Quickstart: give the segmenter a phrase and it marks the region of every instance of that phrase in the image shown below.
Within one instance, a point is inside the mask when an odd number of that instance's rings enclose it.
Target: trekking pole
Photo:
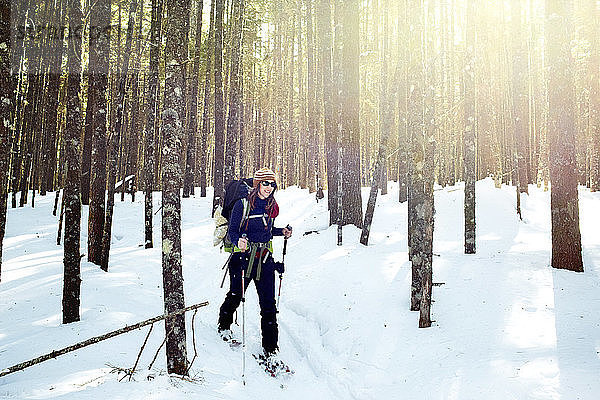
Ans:
[[[245,385],[245,368],[246,354],[245,331],[245,272],[243,268],[241,272],[242,274],[242,300],[241,298],[242,304],[242,348],[243,352],[242,373],[242,377],[243,385]],[[246,238],[247,234],[243,234],[241,238]]]
[[[242,346],[243,354],[242,371],[242,375],[243,385],[245,385],[245,367],[246,355],[245,332],[245,272],[242,268],[242,326]]]
[[[282,282],[283,276],[284,275],[280,273],[279,276],[280,281],[279,284],[277,300],[276,305],[276,309],[279,310],[279,305],[281,289]]]
[[[279,309],[279,305],[281,290],[283,275],[283,273],[279,273],[280,282],[279,283],[278,294],[277,298],[276,307],[277,311]],[[285,257],[287,249],[287,245],[288,237],[284,238],[284,242],[283,253],[282,262],[284,265],[285,259]],[[292,229],[289,223],[286,227],[286,229],[290,230]]]
[[[223,288],[224,282],[228,272],[228,269],[226,269],[232,257],[233,253],[233,251],[232,251],[224,265],[223,264],[222,270],[225,270],[221,284],[221,286],[219,287]]]

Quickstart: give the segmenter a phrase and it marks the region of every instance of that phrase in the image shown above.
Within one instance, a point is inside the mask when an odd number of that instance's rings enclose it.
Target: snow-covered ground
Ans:
[[[213,223],[208,213],[212,196],[183,199],[183,257],[186,304],[211,302],[197,313],[192,331],[192,312],[187,315],[188,359],[197,351],[189,381],[166,376],[164,349],[150,371],[148,367],[164,336],[164,323],[156,323],[141,357],[135,379],[119,381],[123,374],[111,373],[114,367],[132,368],[149,327],[137,330],[0,378],[0,399],[307,399],[598,399],[600,384],[600,195],[580,187],[580,210],[585,272],[580,274],[550,268],[550,195],[532,186],[522,200],[523,222],[515,213],[515,187],[494,188],[490,178],[477,183],[477,255],[463,255],[463,186],[436,189],[434,281],[444,284],[433,288],[432,328],[418,329],[418,313],[409,311],[410,272],[406,241],[406,204],[397,203],[397,187],[390,183],[388,196],[379,196],[368,248],[357,243],[361,232],[355,227],[344,227],[344,246],[336,247],[336,227],[329,227],[325,201],[318,202],[306,191],[293,186],[276,194],[282,211],[276,225],[292,224],[295,234],[288,244],[279,315],[281,357],[295,369],[295,376],[286,380],[273,379],[260,370],[249,354],[260,352],[260,323],[256,292],[250,286],[246,310],[248,352],[245,387],[241,379],[243,352],[231,349],[216,334],[217,313],[227,288],[219,288],[227,255],[212,246]],[[163,313],[160,244],[160,212],[154,217],[156,249],[143,249],[143,196],[139,193],[135,203],[117,201],[109,273],[82,259],[81,322],[61,325],[62,248],[56,245],[57,218],[51,215],[54,196],[36,197],[36,208],[9,209],[0,287],[0,369],[101,334]],[[82,253],[86,252],[87,207],[82,208]],[[282,238],[275,238],[276,258],[281,259]],[[362,193],[365,204],[369,193],[366,187]],[[154,196],[156,211],[160,203],[158,194]]]

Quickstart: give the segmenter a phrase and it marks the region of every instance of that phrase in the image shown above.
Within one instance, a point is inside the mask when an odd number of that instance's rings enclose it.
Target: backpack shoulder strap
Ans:
[[[248,218],[250,211],[250,209],[247,198],[244,198],[240,199],[242,202],[243,207],[243,211],[242,218],[240,224],[240,229],[241,229],[243,225]]]

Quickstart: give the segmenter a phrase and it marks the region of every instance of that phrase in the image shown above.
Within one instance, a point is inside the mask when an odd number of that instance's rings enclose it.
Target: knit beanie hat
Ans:
[[[265,167],[258,170],[254,173],[253,180],[253,186],[254,188],[258,187],[261,182],[264,181],[275,181],[276,183],[276,176],[274,172],[270,169]]]

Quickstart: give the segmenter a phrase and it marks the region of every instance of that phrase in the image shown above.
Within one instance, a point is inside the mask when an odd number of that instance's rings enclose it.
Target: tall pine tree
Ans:
[[[565,269],[583,273],[581,238],[579,226],[579,214],[575,141],[573,70],[570,42],[573,33],[572,24],[573,2],[566,0],[546,0],[546,33],[545,48],[548,70],[548,126],[550,177],[551,181],[552,263],[553,268]]]
[[[185,126],[185,72],[188,59],[187,48],[187,38],[189,26],[189,14],[190,0],[168,0],[167,5],[169,22],[166,27],[166,46],[165,50],[166,72],[164,108],[162,113],[163,125],[162,170],[162,250],[163,284],[165,313],[171,313],[185,307],[182,270],[181,237],[181,204],[180,191],[183,181],[183,175],[179,160],[182,150]],[[180,314],[176,317],[165,319],[167,366],[168,373],[187,375],[187,360],[185,314]]]
[[[7,0],[0,0],[0,280],[1,278],[2,254],[2,245],[5,232],[7,203],[7,183],[9,168],[10,146],[10,137],[12,132],[11,113],[14,105],[15,81],[12,71],[11,58],[11,1]]]
[[[93,110],[90,188],[90,201],[88,223],[88,261],[101,265],[102,239],[104,228],[106,188],[106,163],[107,103],[107,98],[106,94],[108,86],[109,56],[111,28],[111,0],[99,0],[92,3],[90,10],[89,70],[89,80],[88,97],[92,103],[88,103],[88,110]]]
[[[223,24],[224,0],[215,0],[215,16],[214,39],[214,152],[213,185],[214,189],[213,206],[213,214],[217,206],[222,205],[222,200],[224,189],[224,173],[225,162],[224,153],[225,149],[224,114],[223,84],[222,73],[223,47]]]
[[[83,20],[80,0],[69,0],[69,31],[67,67],[68,71],[67,94],[67,108],[66,125],[64,134],[66,173],[64,192],[64,211],[65,225],[64,248],[64,279],[62,304],[63,308],[63,323],[79,321],[80,295],[80,227],[81,213],[80,190],[80,135],[82,126],[81,109],[81,103],[79,98],[80,86],[82,37],[78,32]]]
[[[353,224],[358,227],[362,227],[362,210],[360,166],[360,125],[359,121],[360,109],[360,86],[359,63],[360,56],[359,35],[359,0],[344,0],[341,5],[342,21],[342,78],[342,97],[341,136],[343,148],[343,181],[342,185],[343,201],[343,224]]]
[[[463,175],[465,183],[464,196],[464,248],[465,254],[474,254],[476,250],[475,188],[476,172],[476,130],[475,89],[475,56],[476,34],[475,30],[476,24],[475,16],[476,14],[476,4],[475,0],[467,0],[466,35],[466,44],[465,59],[464,69],[462,75],[462,94],[464,101],[463,109],[464,113],[464,120],[463,151],[464,158],[463,169],[464,167]]]
[[[157,125],[159,125],[159,120],[155,118],[157,111],[158,81],[158,77],[160,46],[160,29],[162,13],[162,0],[152,0],[152,9],[150,41],[150,70],[148,78],[147,122],[145,128],[144,153],[144,166],[145,198],[144,206],[145,248],[153,248],[153,225],[152,220],[153,214],[152,193],[155,179],[154,175],[155,163],[154,133]]]

